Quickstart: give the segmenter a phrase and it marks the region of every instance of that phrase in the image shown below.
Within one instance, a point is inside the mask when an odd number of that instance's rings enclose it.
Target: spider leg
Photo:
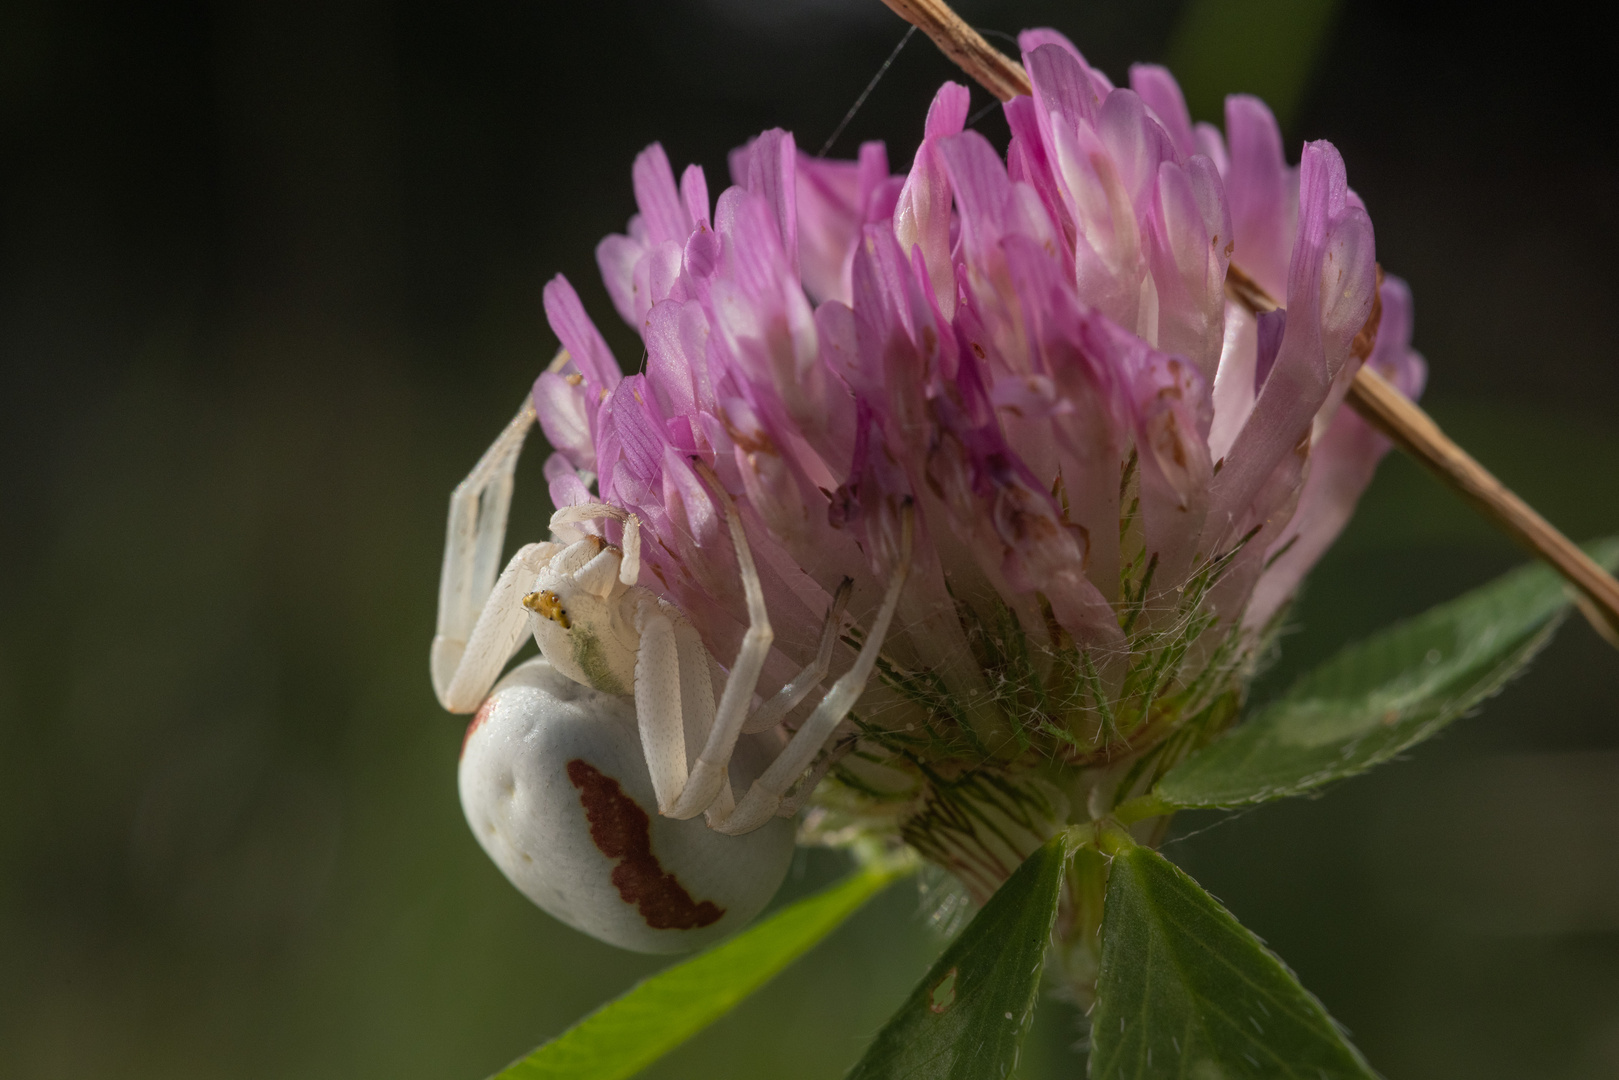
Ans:
[[[681,667],[674,622],[650,594],[642,594],[635,617],[639,640],[635,663],[633,695],[642,747],[653,785],[659,812],[668,815],[687,786],[687,769],[681,693]]]
[[[531,615],[521,602],[544,566],[565,548],[561,545],[544,541],[520,548],[497,581],[465,642],[441,636],[434,639],[433,672],[435,691],[443,708],[452,713],[473,713],[484,700],[506,664],[527,639]]]
[[[814,760],[829,737],[847,715],[864,690],[896,610],[909,571],[913,521],[910,509],[906,508],[900,559],[869,633],[853,666],[835,683],[774,762],[757,779],[729,817],[713,826],[719,831],[738,836],[758,828],[775,816],[787,792]]]
[[[514,419],[507,425],[451,496],[441,577],[436,628],[430,654],[432,680],[439,700],[453,711],[472,711],[489,685],[482,686],[479,698],[466,705],[465,697],[478,680],[460,673],[477,642],[479,666],[485,663],[489,648],[499,653],[506,636],[505,623],[497,619],[481,631],[497,582],[516,465],[524,442],[536,419],[533,407],[526,399]],[[528,547],[506,568],[509,575],[526,553],[530,562],[545,560]],[[518,640],[527,617],[519,605],[514,615]],[[515,649],[515,644],[499,660],[494,675]],[[501,632],[495,633],[495,621],[501,623]]]
[[[851,733],[836,740],[800,781],[796,787],[783,797],[775,813],[776,817],[789,818],[795,816],[809,796],[835,765],[855,749],[858,742],[858,735]]]
[[[727,766],[744,724],[761,671],[773,639],[761,583],[735,502],[711,474],[707,477],[724,508],[739,567],[750,621],[732,666],[705,741],[677,802],[666,814],[676,818],[691,818],[709,808],[728,785]]]
[[[590,520],[609,519],[621,522],[623,526],[622,556],[619,573],[620,581],[626,585],[635,585],[638,579],[640,562],[640,522],[637,516],[620,508],[603,503],[584,503],[560,508],[553,514],[550,524],[555,532],[559,525],[568,525]],[[568,535],[559,531],[558,535]]]
[[[843,614],[852,593],[853,579],[845,578],[836,593],[828,612],[815,659],[768,701],[762,704],[748,719],[743,727],[744,733],[754,733],[770,729],[780,723],[826,676],[830,668],[831,656],[841,630]]]

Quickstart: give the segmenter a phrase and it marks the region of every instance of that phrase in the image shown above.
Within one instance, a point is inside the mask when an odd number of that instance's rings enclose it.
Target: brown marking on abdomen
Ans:
[[[718,921],[726,912],[711,901],[696,902],[673,874],[664,873],[650,846],[650,817],[622,788],[618,782],[580,758],[567,763],[568,778],[579,791],[594,844],[605,856],[618,861],[610,877],[624,903],[635,905],[648,926],[655,929],[688,929],[706,927]]]
[[[464,757],[468,743],[476,730],[491,716],[495,706],[495,700],[492,694],[481,705],[466,729],[461,746],[460,757]]]

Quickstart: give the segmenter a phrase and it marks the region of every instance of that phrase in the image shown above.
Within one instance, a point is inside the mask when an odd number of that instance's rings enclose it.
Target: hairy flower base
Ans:
[[[988,618],[961,600],[955,607],[978,670],[986,677],[985,701],[957,700],[928,672],[911,672],[880,662],[879,679],[894,698],[910,705],[904,726],[885,723],[882,705],[860,711],[854,720],[863,738],[832,770],[816,801],[825,811],[804,828],[805,839],[821,843],[844,840],[857,819],[866,830],[886,827],[933,862],[954,872],[981,904],[1034,849],[1066,825],[1103,818],[1118,804],[1149,789],[1169,768],[1225,730],[1237,716],[1245,687],[1266,635],[1210,634],[1219,619],[1208,598],[1251,534],[1225,553],[1202,561],[1190,579],[1166,592],[1173,605],[1147,612],[1156,564],[1138,545],[1127,564],[1118,613],[1125,646],[1111,651],[1077,648],[1047,611],[1047,638],[1035,644],[1008,607],[991,602]],[[974,711],[1005,721],[989,733],[973,727]],[[1130,507],[1133,463],[1124,469],[1122,502]],[[1142,839],[1151,839],[1164,823],[1154,820],[1136,826]],[[1123,546],[1129,550],[1133,513],[1126,513]]]
[[[1036,666],[1016,624],[1002,637],[986,638],[1012,666],[985,665],[1000,677],[993,691],[995,712],[1012,721],[1003,741],[988,747],[972,731],[962,710],[927,677],[883,668],[883,685],[918,709],[923,721],[894,728],[869,711],[854,719],[862,738],[833,768],[815,801],[820,810],[802,830],[806,841],[835,844],[874,831],[894,833],[933,862],[954,872],[981,903],[1032,850],[1066,825],[1104,818],[1119,803],[1146,792],[1168,769],[1224,731],[1235,720],[1257,650],[1228,636],[1203,661],[1199,671],[1170,694],[1154,693],[1171,682],[1208,621],[1194,619],[1115,660],[1125,670],[1119,693],[1110,696],[1089,652],[1070,648],[1045,655],[1046,663]],[[1163,823],[1149,820],[1136,826],[1141,839],[1150,840]]]

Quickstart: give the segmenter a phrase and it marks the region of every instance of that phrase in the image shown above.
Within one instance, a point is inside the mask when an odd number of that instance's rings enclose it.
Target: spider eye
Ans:
[[[557,623],[564,629],[571,628],[571,622],[556,593],[548,590],[526,594],[521,602],[525,608]]]

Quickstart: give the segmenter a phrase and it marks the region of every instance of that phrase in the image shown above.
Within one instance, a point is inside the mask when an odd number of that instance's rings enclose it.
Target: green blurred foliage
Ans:
[[[1194,118],[1224,126],[1224,97],[1231,93],[1250,93],[1266,100],[1283,128],[1290,131],[1303,101],[1305,90],[1340,7],[1340,0],[1188,0],[1181,10],[1164,59],[1179,80]]]
[[[777,122],[818,146],[900,35],[892,16],[870,3],[582,5],[291,3],[113,5],[23,0],[0,9],[0,869],[0,1075],[10,1078],[476,1078],[529,1049],[666,961],[624,954],[563,928],[527,903],[484,857],[462,822],[453,777],[461,724],[436,709],[425,672],[446,500],[555,346],[539,313],[539,284],[565,270],[629,367],[639,354],[594,277],[592,245],[631,213],[628,162],[653,137],[721,182],[725,149]],[[1522,681],[1415,755],[1312,801],[1287,802],[1226,821],[1189,814],[1166,850],[1290,963],[1388,1077],[1607,1077],[1619,1074],[1619,790],[1616,656],[1576,621]],[[1337,140],[1377,223],[1382,262],[1412,280],[1434,414],[1490,467],[1577,538],[1619,531],[1619,435],[1612,422],[1619,378],[1604,314],[1616,289],[1615,154],[1589,137],[1616,118],[1599,47],[1559,21],[1454,20],[1366,0],[1340,10],[1288,132]],[[904,885],[887,893],[778,981],[650,1071],[652,1077],[837,1077],[942,948]],[[1489,579],[1520,555],[1397,454],[1386,462],[1348,532],[1310,581],[1261,700],[1348,641]],[[1175,3],[963,3],[983,27],[1062,26],[1116,79],[1132,59],[1163,59],[1176,24]],[[836,148],[886,136],[895,168],[907,165],[928,99],[950,66],[913,45]],[[1021,1061],[1027,1079],[1078,1075],[1076,1014],[1046,999]],[[513,537],[540,536],[547,512],[537,453],[521,468]],[[836,855],[804,853],[783,898],[801,895],[843,871]],[[1263,87],[1212,74],[1212,93]]]

